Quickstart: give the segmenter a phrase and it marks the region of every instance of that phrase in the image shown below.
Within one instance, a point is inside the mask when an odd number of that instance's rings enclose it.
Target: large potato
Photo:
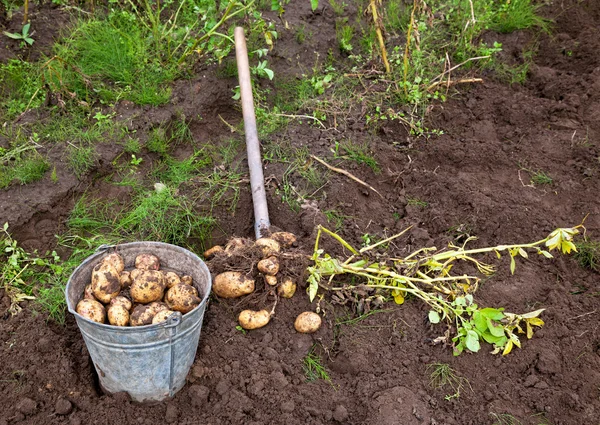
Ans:
[[[92,272],[92,292],[97,299],[103,303],[108,303],[112,299],[118,295],[121,289],[121,285],[119,277],[119,274],[112,264],[105,262],[101,262],[95,266]]]
[[[295,235],[289,232],[276,232],[272,234],[271,234],[270,238],[274,240],[280,244],[280,246],[285,247],[289,247],[296,243],[297,239]]]
[[[171,272],[168,272],[164,273],[165,277],[166,285],[167,288],[170,288],[180,283],[181,283],[181,279],[177,273],[169,271]]]
[[[118,304],[110,304],[107,311],[108,322],[112,325],[117,326],[128,326],[130,319],[130,315],[128,310],[124,304],[116,303]]]
[[[274,256],[269,257],[259,261],[257,267],[260,272],[264,274],[273,276],[277,274],[280,267],[278,258]]]
[[[104,306],[99,302],[95,300],[89,299],[83,299],[77,304],[76,309],[77,313],[84,317],[88,319],[100,323],[105,323],[106,312]]]
[[[151,324],[153,319],[156,314],[163,310],[167,310],[167,306],[162,303],[155,302],[148,305],[139,304],[135,306],[131,314],[130,319],[131,326],[140,326],[147,325]]]
[[[121,305],[127,310],[131,310],[132,307],[132,303],[127,297],[120,295],[110,301],[109,306],[117,305]]]
[[[297,331],[301,333],[312,333],[317,331],[320,327],[322,322],[321,317],[317,313],[311,312],[303,312],[297,317],[295,321],[294,326]]]
[[[175,313],[174,311],[170,310],[162,310],[155,315],[152,320],[152,324],[160,323],[166,321],[168,317]]]
[[[137,256],[135,260],[135,268],[143,270],[159,270],[160,266],[160,262],[157,256],[147,253],[142,253]]]
[[[166,285],[164,274],[158,270],[143,270],[137,274],[130,287],[130,293],[133,301],[135,302],[144,304],[159,300],[163,297],[164,292]]]
[[[237,298],[252,293],[255,288],[255,284],[254,280],[248,277],[244,273],[237,271],[230,271],[219,274],[215,278],[213,284],[213,292],[218,296],[224,298]]]
[[[279,252],[280,251],[280,247],[279,243],[272,239],[268,238],[261,238],[256,240],[255,245],[260,248],[264,258],[268,257]]]
[[[119,273],[123,272],[125,267],[123,259],[118,253],[114,252],[110,254],[109,254],[102,259],[102,262],[108,263],[112,265],[117,271]]]
[[[195,287],[181,283],[174,286],[167,291],[165,298],[166,303],[171,310],[178,311],[184,314],[190,311],[200,304],[201,300],[198,296],[198,292]]]
[[[270,319],[270,313],[266,310],[255,311],[249,310],[244,310],[239,314],[238,319],[240,326],[244,329],[248,330],[257,329],[262,327],[269,323]]]
[[[292,298],[296,291],[297,286],[291,278],[287,277],[283,279],[283,280],[279,287],[277,289],[277,294],[283,298]]]

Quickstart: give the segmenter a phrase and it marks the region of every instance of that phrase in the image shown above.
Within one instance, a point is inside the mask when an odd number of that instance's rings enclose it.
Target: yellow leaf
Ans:
[[[394,299],[395,303],[400,305],[403,304],[405,299],[402,293],[402,292],[397,293],[399,294],[394,295]]]
[[[543,320],[536,317],[528,319],[526,319],[528,323],[534,326],[538,326],[539,327],[543,326],[545,322]]]
[[[569,241],[563,241],[561,245],[561,248],[564,254],[569,254],[572,250],[576,252],[577,252],[576,246],[571,242]]]
[[[504,356],[510,353],[513,347],[513,342],[510,340],[509,340],[506,345],[503,351],[502,355]]]
[[[529,321],[526,321],[527,337],[529,339],[531,339],[533,336],[533,330]]]
[[[549,248],[550,251],[558,247],[561,242],[561,235],[559,231],[556,230],[550,234],[550,239],[546,241],[545,245]]]

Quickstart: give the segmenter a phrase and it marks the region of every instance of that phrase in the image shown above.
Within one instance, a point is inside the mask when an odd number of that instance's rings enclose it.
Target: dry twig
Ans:
[[[331,166],[321,159],[315,156],[316,155],[311,155],[311,159],[312,158],[317,161],[331,170],[344,175],[375,192],[382,198],[385,198],[375,188],[356,177],[347,171],[343,169]]]

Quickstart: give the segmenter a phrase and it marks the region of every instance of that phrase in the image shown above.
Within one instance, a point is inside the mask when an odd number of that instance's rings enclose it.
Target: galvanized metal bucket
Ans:
[[[171,397],[184,386],[187,374],[194,360],[200,336],[203,317],[211,287],[211,275],[205,263],[196,255],[181,247],[159,242],[136,242],[113,246],[103,246],[93,255],[87,258],[70,276],[65,290],[68,309],[74,315],[99,377],[101,387],[108,393],[126,392],[136,401],[158,401]],[[84,288],[90,281],[93,267],[109,252],[117,252],[123,257],[126,268],[133,267],[135,258],[139,253],[152,253],[160,259],[161,267],[191,276],[202,300],[199,306],[183,316],[179,313],[171,315],[167,321],[157,324],[134,327],[118,327],[94,322],[76,313],[76,305],[83,296]]]

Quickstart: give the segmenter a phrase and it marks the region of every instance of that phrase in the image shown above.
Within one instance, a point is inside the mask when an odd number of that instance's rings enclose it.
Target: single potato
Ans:
[[[122,271],[119,277],[121,285],[122,288],[126,288],[130,286],[131,286],[132,280],[132,276],[131,278],[132,273],[128,271]]]
[[[225,252],[232,253],[243,247],[250,245],[250,242],[245,239],[241,238],[231,238],[228,242],[225,247]]]
[[[166,321],[169,316],[175,313],[174,311],[170,310],[162,310],[155,315],[152,320],[152,324],[160,323]]]
[[[320,328],[322,321],[321,317],[317,313],[311,312],[303,312],[297,317],[295,321],[294,326],[297,331],[301,333],[314,333]]]
[[[184,314],[190,311],[200,304],[201,300],[198,296],[198,292],[195,287],[184,284],[178,284],[168,290],[165,297],[165,301],[170,310],[178,311]]]
[[[125,267],[123,259],[118,253],[114,252],[110,254],[109,254],[102,259],[102,262],[105,262],[111,264],[117,271],[119,273],[123,272]]]
[[[290,247],[296,243],[297,239],[295,235],[289,232],[276,232],[274,233],[269,237],[279,243],[281,247],[286,247],[284,248]]]
[[[104,306],[96,300],[87,299],[83,299],[77,304],[76,309],[77,313],[86,318],[95,322],[100,323],[105,323],[106,313]]]
[[[280,247],[279,243],[272,239],[268,238],[261,238],[256,240],[255,245],[261,249],[264,258],[268,257],[279,252],[280,251]]]
[[[108,321],[111,325],[118,326],[128,326],[130,319],[130,315],[128,310],[124,304],[110,304],[107,311]]]
[[[203,255],[205,259],[209,260],[213,257],[219,253],[224,252],[224,248],[223,247],[219,245],[215,245],[204,252]]]
[[[277,289],[277,294],[283,298],[292,298],[296,291],[297,287],[296,283],[290,278],[289,277],[285,277],[280,285]]]
[[[278,272],[280,266],[278,258],[274,256],[269,257],[259,261],[257,267],[260,272],[267,275],[275,276]]]
[[[119,274],[112,264],[105,262],[101,262],[95,266],[92,272],[92,291],[97,300],[103,303],[108,303],[115,297],[118,295],[121,289],[121,285],[119,277]]]
[[[248,277],[244,273],[237,271],[230,271],[219,274],[215,278],[213,284],[213,292],[218,296],[224,298],[237,298],[252,293],[255,288],[255,284],[254,280]]]
[[[160,262],[157,256],[148,253],[144,253],[138,255],[135,260],[135,267],[142,270],[159,270],[160,266]]]
[[[271,286],[276,286],[277,284],[277,277],[275,276],[267,275],[263,275],[264,278],[266,283]]]
[[[119,295],[110,301],[109,306],[117,305],[121,305],[125,307],[126,310],[131,310],[132,306],[132,302],[126,297],[122,295]]]
[[[144,304],[159,300],[163,297],[164,292],[166,285],[164,274],[158,270],[142,270],[142,273],[137,274],[130,287],[130,293],[133,301],[139,303]]]
[[[181,283],[181,279],[177,273],[173,272],[166,272],[165,274],[164,272],[166,284],[166,288],[170,288],[176,285]]]
[[[187,275],[183,275],[182,277],[181,275],[181,283],[188,285],[192,285],[193,284],[193,280],[191,276]]]
[[[255,311],[249,310],[244,310],[239,314],[238,319],[239,323],[242,328],[248,330],[257,329],[263,327],[269,323],[270,319],[270,313],[266,310]]]
[[[131,314],[130,318],[130,322],[131,326],[140,326],[147,325],[151,324],[154,317],[158,312],[157,310],[157,306],[151,304],[147,305],[139,304],[135,306]]]

